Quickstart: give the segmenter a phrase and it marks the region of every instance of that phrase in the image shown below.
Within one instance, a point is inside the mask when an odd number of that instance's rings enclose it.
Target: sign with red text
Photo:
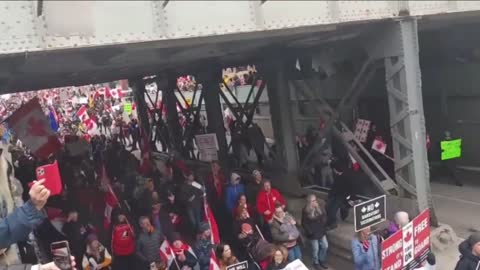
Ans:
[[[424,211],[409,223],[401,230],[397,232],[384,241],[382,243],[382,270],[397,270],[401,269],[412,270],[418,268],[428,255],[430,248],[430,212],[428,209]]]

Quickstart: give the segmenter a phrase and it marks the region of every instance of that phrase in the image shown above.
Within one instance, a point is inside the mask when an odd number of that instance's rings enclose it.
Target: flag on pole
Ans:
[[[213,249],[211,250],[210,261],[209,270],[220,270],[220,268],[218,264],[218,261],[215,254],[214,250]]]
[[[382,154],[385,154],[387,146],[387,144],[380,139],[382,138],[375,138],[372,145],[372,149]]]
[[[58,118],[56,113],[54,109],[50,106],[49,107],[49,111],[48,115],[51,127],[54,132],[57,132],[59,128],[58,123]]]
[[[35,97],[23,105],[12,114],[7,120],[8,125],[24,145],[26,145],[32,152],[36,156],[40,158],[48,158],[49,155],[61,148],[61,144],[51,127],[47,118],[43,111],[37,98]]]
[[[122,90],[119,88],[114,88],[116,89],[111,89],[110,91],[110,95],[115,99],[121,99],[123,95]]]
[[[161,245],[160,248],[160,255],[163,261],[166,262],[167,269],[170,268],[171,265],[175,259],[175,255],[173,253],[172,249],[168,240],[164,240]]]
[[[204,208],[206,221],[207,221],[210,227],[211,231],[211,240],[213,244],[218,244],[220,243],[220,239],[218,227],[214,216],[210,208],[206,199],[204,197]]]

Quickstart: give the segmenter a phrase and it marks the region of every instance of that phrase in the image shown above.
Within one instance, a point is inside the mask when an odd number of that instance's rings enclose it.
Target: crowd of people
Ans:
[[[320,149],[329,159],[321,164],[321,176],[332,187],[325,202],[313,194],[308,195],[299,220],[294,216],[286,198],[258,168],[248,173],[223,166],[223,161],[212,161],[207,169],[188,164],[177,152],[165,147],[169,152],[153,152],[145,142],[138,122],[133,116],[126,122],[118,99],[99,95],[80,89],[69,98],[89,98],[88,115],[96,123],[98,132],[92,133],[79,116],[62,110],[65,106],[73,106],[72,111],[76,112],[83,104],[74,105],[71,101],[65,105],[60,98],[47,98],[46,103],[55,110],[57,121],[60,117],[58,134],[64,134],[64,147],[46,160],[33,156],[24,145],[18,144],[15,135],[8,141],[13,160],[11,171],[20,182],[23,189],[22,199],[26,202],[0,222],[0,248],[7,248],[14,243],[21,242],[24,249],[22,259],[32,261],[34,270],[57,270],[50,247],[53,242],[68,241],[73,266],[85,270],[169,269],[173,270],[214,269],[226,270],[230,266],[247,261],[249,269],[274,270],[285,269],[289,263],[303,259],[307,250],[315,269],[329,269],[327,232],[337,227],[338,215],[344,220],[348,217],[350,208],[358,203],[353,182],[355,168],[350,160],[332,158],[330,148]],[[351,244],[354,270],[381,270],[381,242],[410,223],[407,212],[398,212],[385,230],[372,232],[371,228],[365,228],[356,234]],[[29,184],[36,176],[35,171],[38,166],[52,163],[57,160],[63,187],[62,194],[52,196],[42,180]],[[474,234],[459,246],[462,255],[455,270],[477,270],[480,260],[480,235]],[[88,141],[85,151],[70,152],[69,143],[80,140]],[[435,257],[431,252],[423,266],[426,270],[436,265]],[[303,140],[299,147],[304,147],[309,140],[312,145],[316,137]],[[34,240],[25,241],[33,229]],[[135,155],[137,149],[141,150],[140,156]],[[111,106],[119,106],[119,110],[113,110]]]

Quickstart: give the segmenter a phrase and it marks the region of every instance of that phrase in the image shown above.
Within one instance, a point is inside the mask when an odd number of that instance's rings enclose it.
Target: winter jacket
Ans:
[[[306,237],[309,239],[315,239],[317,240],[322,239],[326,232],[326,211],[322,209],[322,213],[314,217],[309,216],[308,212],[307,214],[305,207],[302,212],[302,225],[304,229]]]
[[[297,244],[297,240],[300,234],[296,226],[286,221],[292,219],[294,218],[287,213],[282,221],[274,217],[270,225],[271,230],[272,238],[275,243],[283,245],[288,248],[292,248]],[[294,239],[290,239],[291,236]]]
[[[179,193],[178,197],[179,201],[183,203],[186,207],[190,207],[194,206],[203,205],[203,191],[200,189],[188,183],[183,183],[179,189]]]
[[[279,264],[281,265],[277,265],[273,262],[271,262],[268,266],[266,270],[282,270],[286,268],[287,264],[286,262],[284,263]]]
[[[225,197],[226,202],[226,206],[230,213],[232,213],[234,208],[237,204],[238,199],[240,195],[245,194],[245,188],[243,184],[238,184],[236,185],[230,185],[226,188]]]
[[[180,252],[181,252],[186,256],[185,261],[181,261],[178,254],[179,250],[173,247],[172,251],[175,255],[175,261],[170,265],[169,270],[182,270],[183,267],[187,266],[191,268],[192,270],[197,264],[197,258],[195,254],[194,255],[193,250],[190,246],[186,245],[183,245]]]
[[[155,228],[158,231],[168,239],[170,239],[175,230],[170,217],[168,213],[162,208],[158,214],[159,215],[152,214],[151,221],[152,219],[152,224]]]
[[[381,266],[381,263],[379,255],[379,243],[377,235],[372,235],[368,237],[369,244],[369,248],[366,252],[362,243],[356,238],[351,242],[354,264],[354,270],[379,270]]]
[[[480,257],[476,256],[472,253],[472,249],[469,244],[467,239],[459,245],[459,250],[461,255],[460,259],[457,264],[455,270],[475,270],[480,269]]]
[[[154,230],[152,233],[148,233],[142,232],[138,237],[136,245],[136,254],[139,259],[144,263],[149,263],[154,262],[161,261],[160,253],[159,251],[162,241],[163,243],[164,238],[159,232]]]
[[[0,221],[0,248],[7,248],[12,244],[17,242],[26,240],[30,232],[38,225],[40,225],[46,216],[43,212],[37,210],[34,205],[31,201],[28,201],[20,207],[15,209],[12,213],[8,214],[4,219]]]
[[[264,190],[260,191],[257,197],[257,205],[256,205],[258,213],[263,216],[264,220],[268,222],[271,220],[275,211],[275,205],[278,201],[281,205],[285,205],[285,200],[279,192],[279,191],[273,188],[272,188],[270,192],[268,193]],[[271,211],[270,212],[269,216],[263,213],[267,210]]]
[[[210,240],[211,239],[199,239],[195,244],[193,248],[196,255],[197,255],[198,261],[200,268],[200,270],[209,270],[210,262],[210,258],[213,246],[213,245]]]

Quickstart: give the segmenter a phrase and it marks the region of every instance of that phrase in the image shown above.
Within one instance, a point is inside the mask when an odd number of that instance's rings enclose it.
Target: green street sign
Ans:
[[[441,155],[441,160],[448,160],[453,159],[460,158],[462,153],[461,154],[462,139],[457,139],[455,140],[445,141],[441,141],[441,148],[442,152]]]

